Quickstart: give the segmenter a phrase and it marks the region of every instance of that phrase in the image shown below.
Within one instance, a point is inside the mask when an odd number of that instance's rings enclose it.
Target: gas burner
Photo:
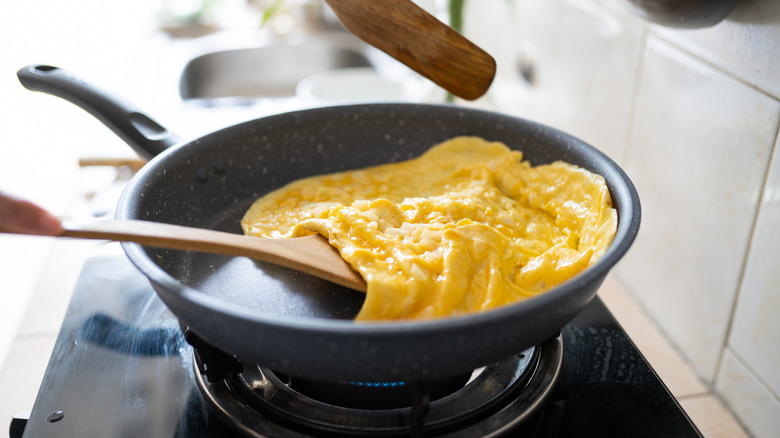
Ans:
[[[473,374],[435,382],[326,383],[288,377],[265,368],[218,360],[224,353],[190,345],[197,337],[184,331],[140,273],[124,256],[90,259],[76,287],[29,419],[15,419],[11,437],[76,437],[83,438],[124,437],[195,438],[232,436],[301,438],[314,436],[365,437],[423,436],[460,438],[510,436],[553,438],[575,436],[701,438],[699,432],[598,298],[562,329],[561,337]],[[212,382],[192,365],[200,365],[212,376]],[[362,400],[387,399],[387,405]]]
[[[482,368],[466,375],[421,382],[324,382],[287,376],[264,367],[244,365],[243,370],[221,381],[211,382],[196,370],[202,369],[198,356],[194,356],[196,384],[207,401],[225,422],[249,437],[350,436],[380,436],[473,437],[498,435],[532,419],[552,391],[560,373],[563,359],[563,341],[559,337],[498,363]]]

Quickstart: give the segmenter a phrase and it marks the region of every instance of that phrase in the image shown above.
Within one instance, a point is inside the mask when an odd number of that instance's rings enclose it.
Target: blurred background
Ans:
[[[498,59],[498,75],[487,95],[475,102],[454,101],[459,105],[471,105],[527,118],[562,129],[596,146],[619,163],[636,184],[643,206],[642,227],[636,242],[607,285],[623,292],[697,381],[677,395],[686,409],[733,414],[739,434],[775,438],[780,430],[780,214],[780,158],[777,153],[780,122],[780,1],[740,0],[712,22],[698,22],[696,16],[661,17],[629,0],[468,0],[462,3],[463,33]],[[22,88],[15,72],[28,64],[43,63],[65,68],[124,95],[178,135],[189,138],[245,120],[289,110],[348,101],[389,100],[445,102],[446,93],[346,34],[318,2],[294,0],[141,0],[130,2],[30,0],[4,3],[0,23],[0,189],[32,200],[59,214],[67,214],[88,185],[114,182],[115,173],[84,178],[79,159],[99,157],[135,158],[127,146],[108,129],[72,104]],[[54,242],[44,239],[0,236],[0,274],[4,304],[0,309],[0,359],[26,354],[24,348],[14,350],[29,305],[41,288],[63,285],[43,275],[56,270],[75,277],[80,267],[66,257],[51,258]],[[447,1],[420,2],[444,21],[449,20]],[[22,329],[24,341],[43,340],[44,332]],[[56,331],[60,320],[55,312],[47,323]],[[238,56],[224,51],[242,49]],[[78,252],[78,243],[66,249]],[[632,316],[620,322],[630,326]]]

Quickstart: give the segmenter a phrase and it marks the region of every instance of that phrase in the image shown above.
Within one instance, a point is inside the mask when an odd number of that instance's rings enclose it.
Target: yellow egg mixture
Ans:
[[[347,261],[367,282],[367,296],[356,320],[423,319],[478,312],[531,297],[569,279],[596,261],[612,242],[618,221],[603,177],[563,162],[531,167],[519,151],[510,150],[506,145],[473,137],[458,137],[433,147],[423,155],[409,161],[303,179],[290,184],[257,200],[243,217],[242,226],[246,235],[287,238],[319,233],[327,237]]]

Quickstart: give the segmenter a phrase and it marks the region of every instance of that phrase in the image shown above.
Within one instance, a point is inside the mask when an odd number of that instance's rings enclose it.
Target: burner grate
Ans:
[[[224,421],[247,436],[260,438],[278,436],[367,436],[402,437],[416,436],[437,437],[452,436],[475,437],[492,435],[513,429],[519,424],[533,417],[539,407],[548,397],[556,383],[562,363],[562,339],[558,337],[523,353],[466,375],[421,382],[324,382],[287,376],[259,366],[244,366],[242,371],[220,382],[211,382],[196,372],[197,384],[209,404],[220,414]],[[199,366],[196,355],[194,366]]]

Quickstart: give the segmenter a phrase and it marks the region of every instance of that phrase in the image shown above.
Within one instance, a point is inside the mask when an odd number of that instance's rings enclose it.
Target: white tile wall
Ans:
[[[636,297],[651,313],[705,379],[712,381],[725,340],[744,259],[780,116],[780,103],[714,68],[688,56],[677,48],[650,35],[647,41],[629,146],[627,171],[637,186],[643,206],[643,220],[640,235],[621,267],[623,275]]]
[[[550,97],[555,82],[553,78],[555,73],[553,60],[557,55],[558,42],[560,38],[560,18],[563,5],[561,1],[533,0],[506,2],[511,5],[509,27],[503,34],[502,46],[498,56],[491,52],[496,58],[499,71],[486,97],[481,99],[500,110],[516,116],[530,118],[543,123],[552,124],[553,103]],[[469,14],[465,24],[465,32],[468,37],[480,45],[485,41],[494,41],[498,34],[492,26],[493,15],[507,10],[502,7],[494,9],[487,6],[494,3],[480,2],[467,2],[468,7],[465,13],[470,14],[476,9],[484,16],[479,20],[475,19]],[[533,66],[532,83],[522,77],[521,68]],[[491,26],[481,26],[479,21],[491,23]]]
[[[729,342],[730,348],[747,362],[749,368],[761,377],[776,398],[780,398],[780,330],[780,318],[777,313],[780,308],[780,155],[777,143],[769,174],[765,186],[747,263],[741,285],[739,298]],[[721,376],[721,381],[727,380],[726,376]]]
[[[618,17],[601,13],[604,7],[601,3],[582,1],[519,0],[512,2],[467,2],[465,28],[467,36],[495,56],[498,64],[497,76],[487,96],[477,103],[496,108],[506,113],[528,118],[574,133],[619,161],[623,153],[631,107],[631,101],[641,46],[642,23],[626,14]],[[533,69],[530,81],[522,77],[521,69],[530,65]],[[603,124],[604,119],[612,122],[607,128]]]
[[[518,76],[501,78],[491,90],[490,102],[502,111],[548,123],[578,136],[606,152],[624,166],[638,187],[643,206],[643,223],[636,244],[616,269],[616,275],[709,385],[714,387],[755,436],[777,436],[780,405],[780,325],[780,206],[780,152],[777,138],[780,120],[780,1],[740,0],[727,19],[714,27],[695,30],[670,29],[644,22],[629,12],[622,0],[515,0],[512,39],[515,55],[510,57],[504,49],[498,63],[530,58],[534,63],[535,83],[524,83]],[[482,26],[481,31],[491,32],[492,26]],[[771,158],[773,170],[767,178]]]
[[[710,28],[680,31],[653,25],[652,31],[690,52],[695,56],[701,57],[743,81],[775,97],[780,97],[780,62],[777,57],[780,52],[780,39],[777,28],[780,15],[780,2],[773,0],[740,0],[730,15],[722,22]]]
[[[553,106],[550,124],[572,133],[600,149],[617,161],[623,161],[632,102],[642,45],[642,25],[635,20],[607,13],[602,5],[583,1],[576,1],[566,5],[560,10],[561,32],[550,78]]]

